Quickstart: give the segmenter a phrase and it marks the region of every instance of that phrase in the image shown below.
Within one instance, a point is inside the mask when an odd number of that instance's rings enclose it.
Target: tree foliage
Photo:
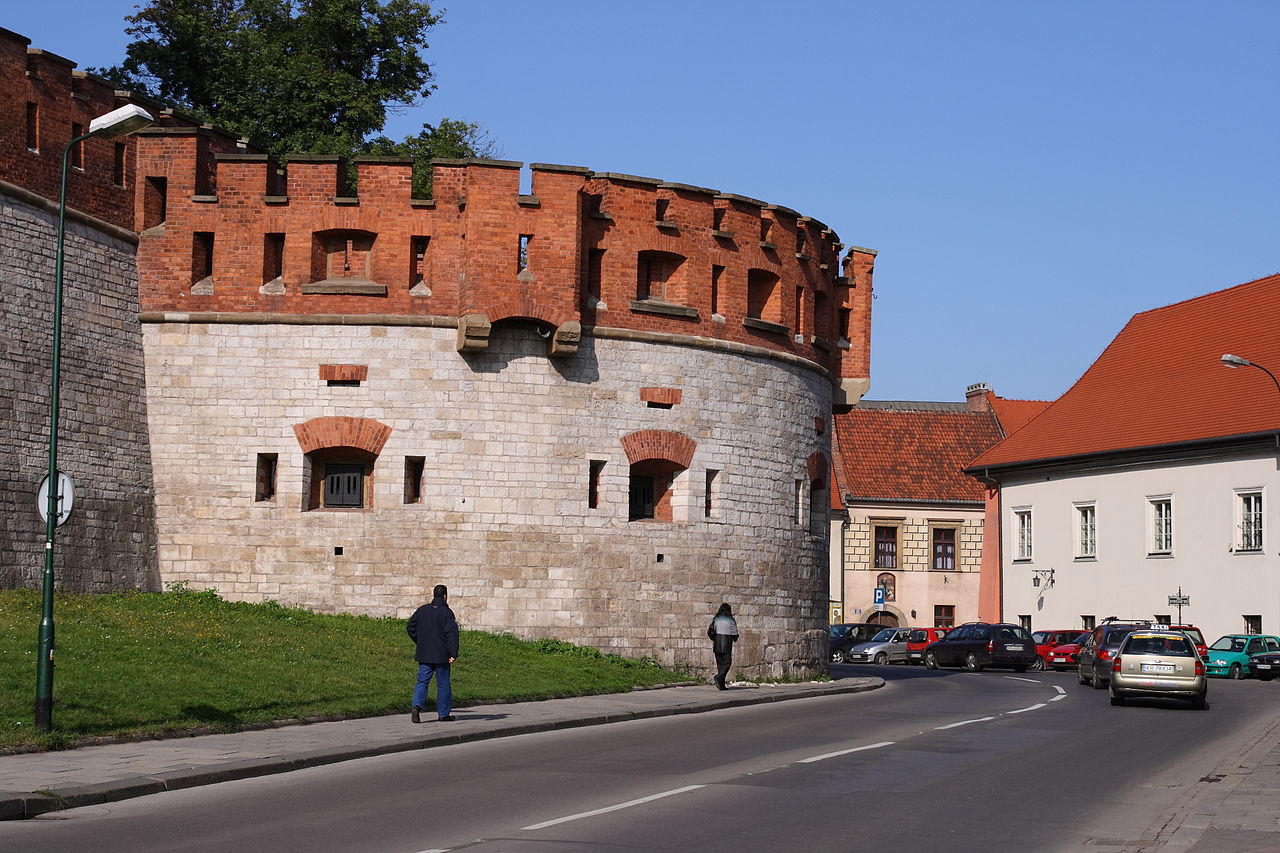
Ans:
[[[398,142],[382,135],[370,140],[360,147],[363,154],[404,157],[414,159],[414,197],[429,197],[431,188],[429,161],[433,159],[451,159],[471,157],[501,157],[501,151],[483,127],[473,122],[444,118],[436,125],[424,124],[420,133]]]
[[[441,19],[421,0],[151,0],[127,19],[126,33],[133,37],[121,65],[97,72],[125,86],[176,106],[233,133],[249,137],[273,154],[308,153],[330,154],[381,153],[409,156],[473,156],[493,147],[480,125],[447,118],[398,144],[382,136],[365,141],[384,127],[389,112],[417,105],[434,90],[431,68],[422,56],[427,34]]]

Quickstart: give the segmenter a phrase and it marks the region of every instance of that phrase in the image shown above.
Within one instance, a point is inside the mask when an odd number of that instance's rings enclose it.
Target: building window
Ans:
[[[1082,630],[1091,631],[1096,627],[1096,619],[1095,615],[1081,615],[1081,624]]]
[[[590,249],[588,256],[587,289],[588,295],[598,299],[601,295],[603,261],[605,250],[601,249]]]
[[[937,570],[953,570],[957,567],[955,561],[956,553],[956,528],[936,527],[932,531],[932,569]]]
[[[160,176],[148,176],[145,180],[145,185],[143,203],[144,210],[143,219],[144,230],[156,226],[165,222],[167,217],[167,178]]]
[[[361,462],[341,461],[333,461],[325,464],[324,477],[323,506],[328,507],[341,507],[345,508],[362,507],[364,503],[364,466]]]
[[[704,518],[713,518],[718,516],[719,494],[719,470],[707,469],[705,473],[705,487],[703,512]]]
[[[950,628],[954,627],[955,621],[955,609],[954,605],[935,605],[933,622],[935,627],[946,628]]]
[[[421,284],[425,284],[426,258],[430,242],[430,236],[411,236],[410,241],[411,267],[409,273],[409,283],[411,288]]]
[[[676,478],[685,469],[675,463],[661,459],[651,459],[633,463],[630,468],[629,481],[629,521],[649,519],[668,521],[673,521],[672,499]]]
[[[421,503],[423,499],[423,480],[425,468],[425,457],[419,456],[406,456],[404,470],[404,487],[403,500],[405,504]]]
[[[1262,623],[1262,615],[1243,615],[1242,617],[1245,626],[1244,633],[1249,634],[1261,634],[1263,630]]]
[[[804,288],[798,285],[795,289],[795,294],[794,311],[792,329],[795,334],[802,334],[802,324],[804,297]]]
[[[747,317],[780,324],[782,316],[781,299],[778,286],[779,277],[770,271],[760,269],[749,269],[748,273],[747,292]]]
[[[1096,527],[1096,504],[1075,504],[1076,514],[1076,558],[1094,558],[1097,554]]]
[[[1172,501],[1170,496],[1163,496],[1148,499],[1149,506],[1151,537],[1150,541],[1151,547],[1150,554],[1168,554],[1172,552]]]
[[[638,253],[637,274],[637,301],[653,300],[683,304],[686,295],[681,275],[685,257],[676,254],[656,251],[646,251]]]
[[[1032,513],[1031,508],[1019,508],[1014,510],[1016,533],[1017,537],[1015,559],[1027,561],[1031,560],[1033,556]]]
[[[880,569],[898,569],[897,561],[898,551],[898,528],[891,526],[876,526],[874,532],[875,544],[874,567]]]
[[[27,102],[26,109],[26,146],[30,151],[38,152],[39,148],[39,105],[35,102]]]
[[[589,460],[588,508],[595,509],[599,507],[600,499],[600,483],[603,470],[605,465],[605,461],[599,460]]]
[[[660,222],[668,222],[668,212],[670,203],[669,199],[660,198],[656,200],[655,209],[655,221]]]
[[[1238,532],[1236,549],[1240,551],[1261,551],[1263,546],[1262,492],[1258,490],[1237,492]]]
[[[278,453],[258,453],[257,457],[255,495],[255,502],[273,501],[276,496],[276,489],[278,462]]]
[[[809,488],[809,512],[810,534],[817,536],[822,535],[827,524],[829,501],[827,489],[825,480],[818,479],[810,481]]]
[[[884,600],[887,602],[896,601],[896,578],[894,574],[886,572],[878,574],[876,582],[876,587],[885,589]]]
[[[263,254],[263,264],[262,283],[265,284],[282,279],[285,237],[285,233],[264,233]]]
[[[83,149],[84,141],[82,140],[73,145],[70,152],[70,167],[83,170],[84,163],[83,158]],[[78,123],[72,123],[71,128],[71,135],[72,139],[82,136],[84,132],[83,126]]]
[[[528,269],[529,263],[529,244],[533,235],[520,235],[519,239],[517,261],[517,272],[522,272]]]
[[[1020,626],[1026,630],[1030,631],[1031,627],[1031,615],[1028,614],[1024,615],[1019,615],[1018,619]]]
[[[213,232],[193,232],[193,247],[192,280],[193,284],[206,283],[212,283],[212,279],[214,264],[214,252],[215,236]]]
[[[710,307],[713,314],[719,313],[720,291],[720,285],[725,267],[720,265],[712,265],[710,301],[711,301]]]
[[[803,525],[804,521],[803,492],[803,479],[794,479],[794,490],[793,509],[795,522],[797,526]]]

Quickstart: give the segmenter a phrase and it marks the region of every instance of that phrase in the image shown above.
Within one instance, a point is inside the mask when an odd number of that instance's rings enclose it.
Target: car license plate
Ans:
[[[1007,651],[1023,651],[1024,649],[1023,645],[1019,644],[1012,644],[1004,646]]]
[[[1258,663],[1254,665],[1258,669],[1268,670],[1272,668],[1272,665],[1267,663]]]
[[[1064,657],[1055,657],[1051,660],[1056,663],[1064,663],[1069,661]]]
[[[912,652],[909,656],[913,658],[918,658],[922,657],[922,653],[918,652]]]
[[[1168,664],[1145,664],[1141,664],[1141,671],[1145,672],[1160,673],[1171,673],[1175,672],[1175,666]]]

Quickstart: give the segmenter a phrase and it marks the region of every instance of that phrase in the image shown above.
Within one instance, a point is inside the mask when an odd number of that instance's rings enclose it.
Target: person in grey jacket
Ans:
[[[453,721],[450,669],[459,652],[459,634],[457,622],[447,603],[448,589],[443,585],[435,585],[431,602],[418,608],[410,618],[406,626],[407,632],[416,645],[415,658],[419,664],[418,678],[413,693],[411,719],[413,723],[421,723],[420,712],[426,704],[429,684],[434,675],[437,681],[436,709],[439,721]]]
[[[738,628],[729,603],[722,603],[707,630],[707,637],[713,641],[713,652],[717,666],[717,672],[715,682],[719,690],[726,690],[726,678],[732,663],[732,648],[738,637]]]

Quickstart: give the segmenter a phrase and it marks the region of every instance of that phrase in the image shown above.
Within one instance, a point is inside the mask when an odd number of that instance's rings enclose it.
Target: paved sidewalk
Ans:
[[[111,802],[160,792],[278,773],[365,757],[520,734],[871,690],[885,685],[881,678],[844,678],[837,681],[771,685],[733,684],[725,692],[710,686],[671,687],[625,693],[521,703],[485,705],[454,709],[455,723],[436,722],[434,712],[424,712],[422,725],[411,724],[408,714],[280,727],[245,732],[90,746],[64,751],[0,756],[0,819],[22,819],[59,809]]]

